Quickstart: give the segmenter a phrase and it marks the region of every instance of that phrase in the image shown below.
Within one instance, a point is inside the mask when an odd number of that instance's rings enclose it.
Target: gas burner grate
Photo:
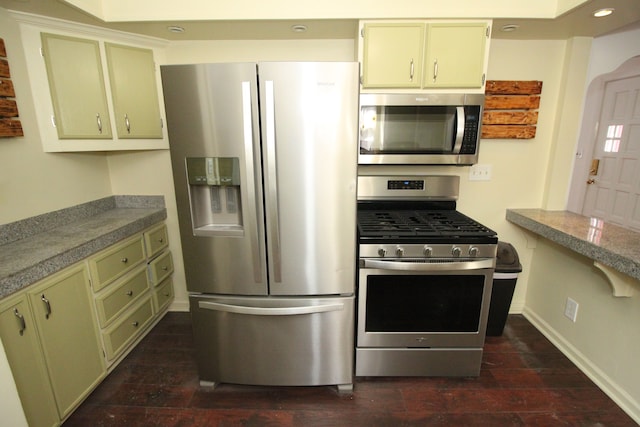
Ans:
[[[449,236],[453,237],[464,236],[490,236],[496,233],[456,210],[436,210],[432,211],[412,210],[390,210],[380,211],[360,210],[358,214],[358,226],[361,237],[410,236],[422,237],[433,236]]]

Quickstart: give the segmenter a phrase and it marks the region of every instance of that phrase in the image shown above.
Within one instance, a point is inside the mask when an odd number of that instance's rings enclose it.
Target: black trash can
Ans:
[[[518,276],[522,269],[517,252],[513,246],[509,243],[498,241],[497,258],[493,281],[493,286],[488,319],[486,336],[498,336],[502,335],[507,318],[512,299]]]

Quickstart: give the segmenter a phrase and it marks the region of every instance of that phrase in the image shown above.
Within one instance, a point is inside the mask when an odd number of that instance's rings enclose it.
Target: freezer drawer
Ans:
[[[255,385],[307,386],[314,385],[334,385],[351,386],[353,377],[354,341],[354,297],[301,298],[289,297],[235,297],[191,295],[190,302],[198,367],[201,381]]]

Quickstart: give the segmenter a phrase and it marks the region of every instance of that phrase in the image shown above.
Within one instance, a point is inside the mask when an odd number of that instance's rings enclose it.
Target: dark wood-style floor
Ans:
[[[168,313],[164,319],[89,397],[66,422],[64,426],[301,426],[536,426],[636,426],[635,422],[629,417],[582,373],[522,316],[510,315],[502,337],[487,337],[481,373],[478,378],[357,378],[353,395],[339,395],[334,387],[264,387],[229,385],[223,384],[214,390],[200,388],[193,353],[193,345],[189,313]]]

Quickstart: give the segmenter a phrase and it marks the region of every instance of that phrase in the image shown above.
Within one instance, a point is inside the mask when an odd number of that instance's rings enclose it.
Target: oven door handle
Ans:
[[[495,268],[495,260],[491,258],[486,259],[469,261],[443,262],[434,262],[436,263],[422,262],[390,261],[389,260],[369,259],[360,259],[360,268],[366,268],[388,270],[413,271],[441,271],[445,270],[450,271],[470,270]]]

